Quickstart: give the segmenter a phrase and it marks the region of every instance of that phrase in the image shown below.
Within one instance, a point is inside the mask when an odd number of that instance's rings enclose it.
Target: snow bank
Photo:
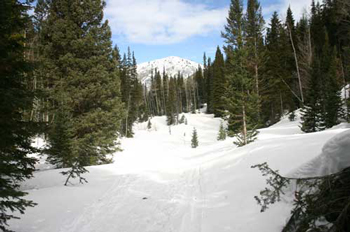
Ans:
[[[316,157],[292,172],[287,176],[296,177],[314,177],[327,175],[331,174],[336,173],[350,166],[350,129],[336,135],[332,138],[323,146],[321,154]]]

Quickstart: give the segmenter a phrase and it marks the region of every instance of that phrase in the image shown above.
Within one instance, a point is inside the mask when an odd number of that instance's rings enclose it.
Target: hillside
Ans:
[[[282,175],[290,175],[301,172],[311,174],[310,161],[322,154],[322,147],[330,138],[343,132],[348,133],[348,124],[342,124],[332,129],[323,132],[304,134],[299,129],[299,121],[291,122],[286,118],[269,128],[261,130],[256,142],[241,148],[234,147],[232,138],[219,142],[216,139],[221,119],[205,114],[186,114],[188,125],[179,125],[171,127],[171,136],[164,117],[156,117],[152,119],[152,129],[148,131],[146,122],[135,126],[135,138],[122,140],[123,152],[115,154],[115,164],[92,167],[88,168],[90,173],[86,175],[89,184],[63,187],[64,179],[59,173],[63,170],[44,170],[36,172],[34,178],[24,183],[22,188],[29,192],[28,198],[38,203],[37,207],[28,209],[22,220],[11,220],[11,229],[20,232],[117,232],[219,232],[230,231],[250,232],[254,231],[271,232],[280,232],[288,217],[292,206],[292,193],[287,193],[281,202],[274,205],[265,213],[260,213],[260,208],[253,199],[265,186],[265,180],[258,170],[250,169],[252,165],[268,162],[272,169],[279,169]],[[199,147],[195,149],[190,148],[191,134],[194,126],[197,130],[199,138]],[[330,161],[323,158],[323,163]]]
[[[156,69],[160,71],[162,73],[164,68],[166,73],[170,76],[175,77],[179,72],[186,78],[194,74],[198,68],[198,66],[203,66],[200,64],[189,60],[174,56],[170,56],[162,59],[158,59],[153,61],[142,63],[137,66],[137,70],[139,79],[142,83],[147,84],[151,81],[151,73]]]

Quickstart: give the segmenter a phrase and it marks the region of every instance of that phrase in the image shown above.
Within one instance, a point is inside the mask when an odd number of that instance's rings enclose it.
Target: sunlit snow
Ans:
[[[350,134],[346,123],[326,131],[307,134],[302,133],[299,128],[299,120],[291,122],[286,118],[272,127],[261,130],[257,141],[240,149],[233,145],[233,137],[219,143],[217,137],[221,120],[205,114],[185,114],[189,125],[166,126],[165,117],[156,117],[152,119],[152,129],[147,131],[147,122],[135,125],[135,138],[121,140],[123,152],[116,153],[114,164],[92,167],[88,167],[89,173],[85,175],[90,183],[83,185],[75,184],[68,187],[63,187],[64,177],[58,173],[63,170],[46,170],[43,162],[39,166],[42,170],[35,173],[35,178],[24,183],[22,188],[29,192],[28,198],[38,203],[37,207],[27,209],[26,214],[21,216],[21,220],[11,220],[11,229],[20,232],[200,232],[222,232],[226,231],[243,232],[280,232],[288,219],[292,205],[292,193],[287,193],[280,202],[274,205],[266,213],[260,213],[260,208],[256,203],[254,198],[265,186],[265,180],[257,169],[251,169],[252,165],[267,162],[272,169],[278,169],[282,175],[317,175],[320,171],[314,168],[315,161],[319,167],[323,165],[337,166],[336,162],[348,162],[349,140]],[[190,145],[191,136],[194,126],[197,130],[199,139],[199,147],[193,150]],[[342,144],[346,147],[337,149]],[[323,148],[328,140],[331,141]]]

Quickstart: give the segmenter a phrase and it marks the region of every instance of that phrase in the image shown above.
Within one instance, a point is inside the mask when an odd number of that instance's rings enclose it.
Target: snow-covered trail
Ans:
[[[231,138],[219,143],[216,139],[221,120],[208,115],[200,114],[196,115],[186,114],[188,125],[180,125],[170,128],[166,126],[164,117],[152,118],[152,130],[148,131],[146,127],[147,123],[137,124],[135,130],[135,138],[122,140],[123,152],[117,153],[113,164],[88,168],[90,173],[86,174],[89,184],[63,187],[64,178],[58,173],[62,170],[49,170],[37,172],[34,178],[24,183],[22,188],[28,190],[29,198],[40,204],[36,207],[28,209],[22,219],[11,221],[11,229],[20,232],[186,232],[221,232],[228,231],[253,232],[257,231],[268,232],[279,232],[289,215],[292,201],[287,194],[280,203],[272,206],[270,210],[262,214],[254,199],[265,186],[265,180],[257,170],[249,168],[253,165],[268,162],[271,168],[280,170],[281,174],[287,174],[320,154],[323,144],[335,135],[347,130],[347,124],[320,133],[304,134],[300,131],[298,121],[290,122],[286,119],[267,129],[261,130],[257,141],[240,149],[234,146]],[[200,146],[194,150],[190,146],[191,134],[194,126],[197,130]]]

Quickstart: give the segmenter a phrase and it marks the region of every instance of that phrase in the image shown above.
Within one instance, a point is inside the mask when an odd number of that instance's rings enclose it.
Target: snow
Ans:
[[[323,146],[322,151],[318,156],[308,162],[297,169],[291,173],[291,176],[296,177],[315,177],[328,175],[336,173],[350,166],[350,130],[347,130],[338,134],[332,138]]]
[[[151,74],[156,68],[162,74],[164,68],[169,77],[173,77],[177,76],[179,71],[185,78],[193,75],[200,65],[203,69],[203,65],[202,65],[193,61],[174,56],[170,56],[165,58],[159,59],[153,61],[142,63],[137,66],[137,71],[139,80],[144,84],[149,86],[151,81]]]
[[[253,197],[266,187],[266,181],[257,169],[251,169],[252,165],[267,162],[272,169],[278,169],[282,175],[316,175],[334,172],[350,164],[347,154],[350,148],[348,124],[343,124],[322,132],[304,134],[299,127],[299,114],[296,121],[290,122],[287,116],[278,123],[260,131],[257,141],[249,145],[239,148],[233,145],[233,137],[221,142],[216,140],[222,119],[202,114],[185,114],[189,125],[167,126],[165,117],[152,117],[152,129],[147,131],[147,122],[135,125],[135,138],[121,140],[123,151],[115,154],[115,163],[108,165],[88,167],[89,173],[85,175],[90,183],[82,185],[76,183],[67,187],[63,186],[64,178],[58,173],[63,170],[48,170],[41,164],[42,170],[35,173],[35,177],[22,185],[22,189],[29,192],[28,198],[38,203],[36,207],[27,209],[26,214],[21,216],[21,220],[11,220],[11,229],[20,232],[191,232],[220,232],[229,231],[252,232],[256,231],[269,232],[281,231],[289,216],[292,208],[292,193],[287,193],[280,202],[274,205],[265,213],[260,213],[260,208]],[[191,149],[190,142],[194,126],[198,131],[199,148]]]

